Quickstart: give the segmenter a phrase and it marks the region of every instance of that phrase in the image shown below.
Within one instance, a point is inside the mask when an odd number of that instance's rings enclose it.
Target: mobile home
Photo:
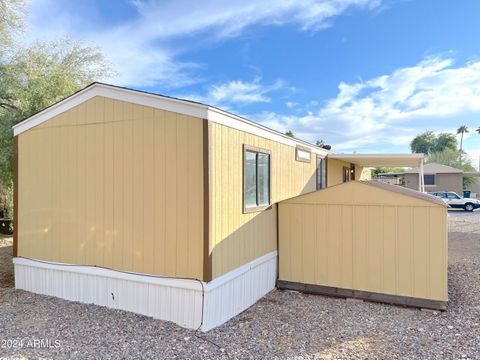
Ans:
[[[17,288],[67,299],[131,311],[174,322],[182,326],[205,331],[221,324],[250,306],[275,287],[277,276],[278,202],[340,183],[369,176],[362,162],[344,158],[327,160],[328,151],[208,105],[97,83],[95,83],[14,126],[15,162],[15,222],[14,245],[15,283]]]

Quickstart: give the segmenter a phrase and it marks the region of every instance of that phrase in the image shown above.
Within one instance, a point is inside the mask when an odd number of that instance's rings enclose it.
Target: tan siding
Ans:
[[[343,167],[351,168],[350,167],[350,163],[335,159],[328,158],[327,165],[327,184],[329,187],[343,183]]]
[[[357,182],[342,185],[281,202],[279,206],[279,222],[280,226],[279,243],[279,276],[280,280],[389,294],[442,301],[447,301],[447,230],[446,226],[447,208],[441,205]],[[365,199],[371,199],[370,205]]]
[[[100,97],[96,97],[30,130],[19,135],[19,256],[58,262],[103,266],[121,270],[184,277],[203,278],[203,150],[202,120],[173,113]]]
[[[214,123],[210,123],[211,203],[211,222],[212,272],[214,278],[219,276],[269,252],[276,250],[277,216],[277,210],[276,206],[262,212],[243,214],[243,144],[271,150],[272,190],[272,202],[274,203],[297,195],[315,190],[315,173],[316,169],[315,156],[313,155],[310,163],[295,161],[295,148]]]

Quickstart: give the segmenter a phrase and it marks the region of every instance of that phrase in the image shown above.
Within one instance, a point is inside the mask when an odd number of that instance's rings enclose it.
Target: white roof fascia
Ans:
[[[113,99],[178,113],[207,120],[274,141],[295,147],[299,145],[309,148],[315,154],[325,157],[329,153],[326,149],[319,148],[303,141],[292,138],[256,123],[219,109],[198,103],[143,92],[99,83],[95,83],[81,90],[69,97],[35,114],[13,127],[14,133],[14,137],[18,135],[96,96],[100,96]]]

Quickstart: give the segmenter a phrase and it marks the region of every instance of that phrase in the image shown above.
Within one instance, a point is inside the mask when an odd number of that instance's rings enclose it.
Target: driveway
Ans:
[[[78,359],[92,358],[113,359],[125,358],[158,359],[166,358],[207,359],[235,358],[258,359],[480,359],[480,212],[449,212],[449,310],[442,313],[425,312],[415,309],[364,302],[352,302],[339,299],[287,291],[273,291],[251,308],[222,326],[205,334],[183,329],[173,324],[122,311],[71,302],[14,290],[11,260],[11,247],[8,241],[2,240],[0,251],[0,339],[0,357],[12,357]],[[33,347],[33,339],[49,340],[49,348]],[[24,339],[22,347],[8,347],[6,341]]]

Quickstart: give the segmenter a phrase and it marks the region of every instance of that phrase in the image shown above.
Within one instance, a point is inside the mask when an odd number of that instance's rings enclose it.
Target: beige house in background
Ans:
[[[463,170],[458,169],[448,166],[436,163],[424,164],[424,175],[425,191],[429,192],[438,191],[452,191],[462,196],[463,192]],[[412,189],[418,189],[419,177],[419,168],[415,168],[404,171],[405,187]]]
[[[354,198],[355,187],[343,185],[352,181],[369,179],[369,166],[422,166],[423,154],[388,155],[333,154],[324,149],[290,137],[238,116],[205,104],[98,83],[94,83],[14,126],[15,192],[14,260],[16,288],[67,299],[130,311],[174,322],[184,327],[206,331],[223,323],[252,305],[275,287],[278,273],[279,205],[282,201],[329,187],[344,186],[346,198]],[[401,203],[413,206],[417,201],[410,195],[402,195]],[[409,261],[414,252],[398,254],[403,261]],[[376,205],[378,198],[365,199],[364,205]],[[384,261],[382,251],[376,251],[370,255]],[[412,231],[423,225],[411,224]],[[383,220],[376,220],[379,227]]]

